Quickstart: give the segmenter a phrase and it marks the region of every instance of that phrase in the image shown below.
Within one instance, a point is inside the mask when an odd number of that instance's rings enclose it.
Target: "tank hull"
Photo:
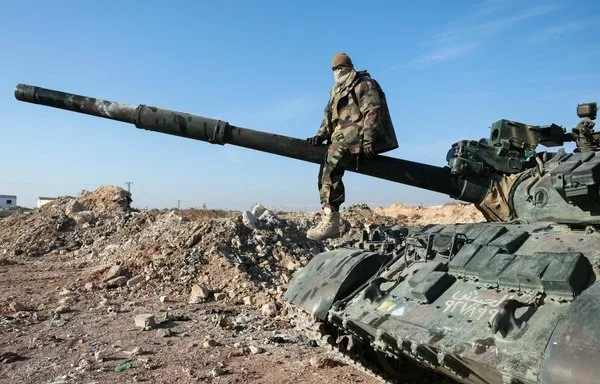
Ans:
[[[421,366],[465,383],[545,383],[590,382],[591,378],[600,377],[600,365],[593,363],[600,358],[600,324],[595,320],[600,313],[600,287],[596,282],[596,271],[592,266],[600,264],[600,234],[572,230],[564,226],[543,223],[528,225],[482,223],[478,224],[438,225],[410,234],[387,255],[395,255],[382,270],[365,280],[358,291],[337,300],[328,311],[325,321],[334,326],[337,332],[346,333],[392,361],[409,359]],[[298,285],[320,280],[309,262],[309,273],[300,274],[291,281],[286,298],[291,299]],[[356,243],[358,248],[381,247],[381,242]],[[310,313],[312,309],[290,300],[295,305]]]

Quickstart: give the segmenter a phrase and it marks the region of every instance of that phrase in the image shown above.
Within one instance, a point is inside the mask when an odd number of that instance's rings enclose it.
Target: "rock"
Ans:
[[[70,217],[74,219],[76,223],[81,225],[82,224],[89,223],[94,220],[95,217],[92,211],[80,211],[82,212],[77,212],[70,215]]]
[[[91,291],[97,288],[96,284],[93,282],[89,282],[85,284],[84,289],[87,291]]]
[[[224,329],[231,329],[233,326],[233,324],[230,318],[224,316],[219,319],[217,323],[218,326]]]
[[[240,240],[236,236],[236,238],[231,239],[231,246],[235,248],[240,248],[242,245]]]
[[[214,347],[218,345],[216,341],[213,339],[208,339],[204,341],[202,346],[204,347],[202,348],[209,348]]]
[[[277,218],[273,213],[272,211],[266,210],[259,218],[260,221],[265,224],[265,226],[273,228],[276,227],[280,226],[280,222]]]
[[[128,280],[127,281],[126,285],[129,287],[132,287],[137,285],[145,281],[145,279],[143,275],[137,275]]]
[[[102,297],[99,302],[98,304],[98,308],[100,308],[108,306],[110,304],[108,299],[106,297]]]
[[[71,311],[71,308],[67,305],[61,305],[55,309],[54,312],[56,314],[60,314],[67,313]]]
[[[159,301],[162,303],[171,302],[173,301],[171,297],[167,295],[164,295],[159,297]]]
[[[252,230],[256,229],[256,217],[249,211],[244,211],[242,214],[242,223],[248,228]]]
[[[165,329],[159,329],[156,334],[158,338],[163,338],[172,336],[173,334],[171,330],[167,328],[163,328]]]
[[[220,367],[214,367],[211,371],[212,378],[213,377],[215,378],[223,375],[227,372],[222,368]]]
[[[325,366],[324,361],[325,360],[323,357],[319,356],[314,356],[309,361],[311,366],[318,368],[322,368]]]
[[[290,271],[293,271],[297,269],[297,268],[296,264],[292,261],[288,261],[290,262],[286,263],[285,268]]]
[[[9,304],[9,309],[14,312],[19,312],[28,310],[27,309],[27,307],[20,303],[16,301],[14,301]]]
[[[261,311],[264,316],[273,317],[277,316],[278,308],[276,302],[272,301],[265,304],[261,307]]]
[[[97,362],[103,362],[105,357],[105,353],[102,351],[95,351],[94,356]]]
[[[7,352],[9,351],[5,352],[0,352],[0,364],[8,364],[17,361],[24,360],[28,359],[25,357],[20,355],[13,352]]]
[[[268,343],[275,344],[282,344],[286,343],[286,339],[281,336],[274,335],[272,336],[271,336],[267,339]]]
[[[137,345],[134,349],[126,353],[132,356],[137,356],[142,355],[146,352],[143,349],[138,346]]]
[[[197,231],[190,237],[186,244],[186,248],[190,248],[196,245],[202,239],[203,235],[202,231]]]
[[[120,245],[115,243],[113,243],[105,246],[104,249],[106,252],[110,252],[113,251],[113,252],[119,249]]]
[[[336,367],[334,366],[341,365],[338,362],[330,358],[321,356],[315,356],[310,359],[310,365],[317,368],[332,367]]]
[[[66,204],[64,211],[65,215],[70,216],[78,212],[85,211],[88,209],[80,203],[73,199]]]
[[[257,204],[252,208],[251,213],[252,213],[254,217],[259,217],[267,210],[263,205]]]
[[[251,306],[253,304],[253,300],[251,296],[247,296],[243,298],[243,301],[244,305],[249,306]]]
[[[259,294],[254,297],[253,300],[254,305],[262,307],[265,304],[269,301],[267,296],[263,294]]]
[[[267,221],[271,220],[275,218],[274,214],[269,210],[265,210],[262,214],[258,216],[260,221]]]
[[[104,276],[103,282],[107,282],[118,277],[122,275],[122,270],[121,266],[117,265],[114,265],[108,270]]]
[[[215,301],[219,301],[225,299],[227,296],[227,294],[223,292],[218,292],[220,293],[215,293],[214,296]]]
[[[264,353],[265,351],[265,349],[261,347],[257,347],[253,345],[249,346],[250,353],[254,355]]]
[[[199,303],[203,302],[207,300],[210,294],[210,291],[205,287],[201,285],[193,285],[191,290],[190,297],[188,301],[188,303],[192,304]]]
[[[235,323],[241,325],[248,324],[246,323],[250,322],[250,318],[248,316],[241,314],[242,315],[238,315],[235,319]]]
[[[108,288],[114,288],[124,286],[127,282],[127,278],[124,276],[120,276],[113,279],[109,280],[106,284]]]
[[[135,326],[144,330],[149,330],[153,329],[156,325],[155,318],[153,314],[140,314],[135,316]]]
[[[76,303],[76,299],[75,299],[71,296],[67,296],[62,298],[58,301],[60,305],[68,304],[74,304]]]
[[[86,359],[81,359],[78,363],[78,364],[75,368],[77,371],[82,372],[89,371],[91,367],[92,363],[90,360]]]

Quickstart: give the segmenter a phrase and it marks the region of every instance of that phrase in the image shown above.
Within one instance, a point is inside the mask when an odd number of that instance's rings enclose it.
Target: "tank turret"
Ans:
[[[597,110],[596,102],[577,105],[577,115],[582,119],[571,132],[556,124],[537,126],[504,119],[492,123],[489,138],[477,141],[465,140],[453,144],[447,155],[448,166],[452,175],[470,180],[474,178],[489,178],[490,190],[482,201],[478,203],[478,207],[489,221],[552,222],[571,224],[600,224],[600,159],[596,155],[599,145],[600,134],[593,131]],[[565,142],[575,142],[577,148],[570,154],[561,148],[557,152],[537,151],[539,145],[550,147],[562,146]]]

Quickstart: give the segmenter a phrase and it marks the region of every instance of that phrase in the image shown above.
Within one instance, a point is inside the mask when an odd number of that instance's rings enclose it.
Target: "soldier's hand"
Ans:
[[[373,158],[376,154],[373,149],[372,144],[364,144],[363,147],[363,151],[365,155],[368,159]]]
[[[325,137],[319,135],[315,135],[315,136],[305,139],[312,145],[319,145],[323,143],[326,139]]]

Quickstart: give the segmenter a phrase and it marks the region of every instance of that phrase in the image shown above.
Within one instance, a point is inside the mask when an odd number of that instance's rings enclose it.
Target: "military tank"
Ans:
[[[362,162],[360,167],[347,170],[445,194],[459,200],[475,204],[488,220],[483,223],[462,223],[411,228],[400,226],[380,226],[329,251],[318,254],[290,280],[284,299],[304,317],[320,339],[387,381],[415,379],[415,366],[437,372],[461,383],[588,383],[600,381],[600,286],[596,281],[600,257],[600,134],[593,131],[597,110],[596,102],[577,105],[578,124],[569,131],[557,124],[531,125],[504,119],[492,123],[488,139],[458,141],[447,152],[447,165],[439,167],[381,155]],[[133,124],[138,128],[222,145],[230,144],[319,164],[325,155],[326,146],[312,146],[304,140],[234,126],[225,121],[143,105],[134,106],[22,84],[15,89],[16,99]],[[539,150],[538,146],[560,148],[553,152]],[[574,143],[573,151],[565,151],[564,143]]]

